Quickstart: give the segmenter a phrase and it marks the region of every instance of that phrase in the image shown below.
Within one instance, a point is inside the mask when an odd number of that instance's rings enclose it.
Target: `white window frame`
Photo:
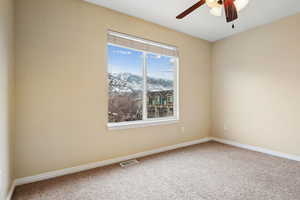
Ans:
[[[109,130],[113,130],[133,128],[147,127],[149,126],[164,125],[178,123],[180,118],[179,117],[179,57],[171,56],[155,53],[150,51],[146,51],[133,48],[108,42],[107,41],[107,46],[110,45],[118,47],[130,49],[136,51],[142,52],[144,61],[143,62],[143,80],[144,82],[143,87],[144,85],[143,94],[143,120],[133,121],[119,122],[115,122],[113,123],[107,122],[107,126]],[[147,54],[151,54],[163,56],[171,57],[175,59],[174,80],[174,105],[173,110],[174,116],[170,117],[152,118],[148,119],[147,116],[147,81],[147,73],[146,58]],[[107,62],[107,75],[109,72],[109,67]],[[150,43],[153,45],[153,42]]]

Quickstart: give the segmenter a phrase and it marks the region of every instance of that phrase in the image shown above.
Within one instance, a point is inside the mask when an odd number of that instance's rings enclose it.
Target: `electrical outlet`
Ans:
[[[181,127],[181,132],[184,133],[185,131],[185,127]]]

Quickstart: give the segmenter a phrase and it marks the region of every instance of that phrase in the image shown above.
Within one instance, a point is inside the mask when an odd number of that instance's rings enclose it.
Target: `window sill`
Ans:
[[[118,130],[125,129],[136,128],[140,128],[152,126],[165,125],[177,123],[179,122],[179,120],[175,118],[167,118],[169,119],[153,120],[142,121],[134,122],[127,122],[113,123],[109,123],[107,124],[108,130]]]

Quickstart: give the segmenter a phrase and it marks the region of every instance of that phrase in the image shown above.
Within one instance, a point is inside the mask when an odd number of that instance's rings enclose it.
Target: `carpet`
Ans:
[[[16,187],[12,200],[300,200],[300,162],[279,158],[226,145],[214,142],[209,142],[202,144],[196,145],[138,159],[141,163],[126,168],[122,168],[117,164],[48,180]]]

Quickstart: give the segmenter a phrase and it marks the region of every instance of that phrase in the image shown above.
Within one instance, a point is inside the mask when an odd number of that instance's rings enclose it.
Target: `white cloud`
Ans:
[[[167,70],[162,70],[159,72],[164,73],[173,73],[175,71],[171,69]]]
[[[129,51],[120,50],[116,50],[112,52],[117,53],[124,55],[130,55],[133,53]]]
[[[170,63],[175,63],[175,58],[171,58],[170,61]]]

